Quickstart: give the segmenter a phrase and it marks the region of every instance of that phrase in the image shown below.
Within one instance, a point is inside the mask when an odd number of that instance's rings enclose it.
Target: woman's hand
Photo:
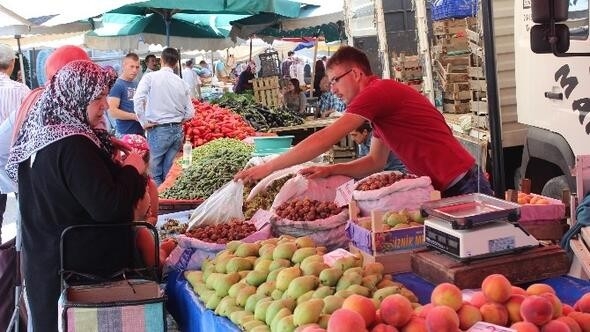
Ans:
[[[128,153],[123,162],[124,167],[128,165],[132,166],[137,169],[137,170],[140,174],[144,174],[145,173],[147,169],[147,165],[140,154],[134,153]]]
[[[311,179],[316,178],[324,178],[332,175],[332,170],[331,166],[310,166],[312,167],[305,168],[300,170],[299,173],[306,177]]]

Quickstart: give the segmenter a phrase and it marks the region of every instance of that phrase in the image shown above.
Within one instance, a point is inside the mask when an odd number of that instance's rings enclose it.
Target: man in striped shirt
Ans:
[[[10,76],[14,68],[15,60],[15,54],[11,47],[4,44],[0,44],[0,123],[4,123],[6,119],[10,117],[13,119],[17,111],[21,105],[25,97],[29,94],[30,90],[27,86],[21,83],[11,80]],[[0,233],[3,220],[3,215],[6,209],[7,193],[15,191],[14,184],[0,178]],[[0,166],[3,170],[6,164],[6,158],[0,158]],[[10,140],[0,141],[0,145],[6,145],[6,150],[10,144]]]

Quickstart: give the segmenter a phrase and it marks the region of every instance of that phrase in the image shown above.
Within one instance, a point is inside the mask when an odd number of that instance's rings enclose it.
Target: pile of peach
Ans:
[[[550,201],[542,196],[531,194],[527,194],[522,192],[518,192],[517,199],[517,203],[522,204],[530,204],[545,205],[550,203]]]
[[[327,331],[348,332],[451,332],[466,331],[477,322],[482,321],[514,329],[519,332],[590,332],[590,293],[584,294],[573,307],[562,303],[548,284],[534,284],[525,289],[512,285],[507,278],[499,274],[489,275],[483,282],[481,291],[475,292],[469,301],[464,301],[461,290],[455,285],[448,283],[439,284],[434,290],[429,304],[413,308],[412,304],[404,297],[398,294],[390,295],[383,299],[380,304],[360,295],[352,295],[345,299],[341,308],[333,312],[328,322]],[[295,329],[301,332],[315,332],[326,331],[314,323]]]
[[[544,284],[534,284],[525,289],[512,285],[507,278],[500,274],[494,274],[485,278],[482,284],[482,289],[474,294],[469,302],[463,302],[461,290],[454,285],[446,283],[438,285],[433,291],[430,304],[422,307],[421,314],[425,316],[427,331],[435,331],[440,332],[466,330],[479,321],[483,321],[498,325],[512,328],[519,332],[590,332],[590,294],[586,294],[578,300],[574,307],[561,303],[551,286]]]

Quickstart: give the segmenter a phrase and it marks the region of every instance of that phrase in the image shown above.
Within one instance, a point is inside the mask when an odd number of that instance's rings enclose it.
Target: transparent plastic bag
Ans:
[[[242,211],[244,186],[242,181],[234,181],[232,180],[213,193],[213,194],[194,210],[189,220],[189,230],[204,225],[214,225],[226,223],[232,220],[244,220],[244,216]]]

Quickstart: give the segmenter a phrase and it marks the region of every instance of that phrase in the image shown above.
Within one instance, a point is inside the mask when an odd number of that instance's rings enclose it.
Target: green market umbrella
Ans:
[[[180,13],[174,14],[168,19],[161,15],[156,13],[144,15],[116,13],[107,13],[102,16],[102,27],[89,32],[85,36],[85,43],[88,47],[98,49],[137,49],[138,43],[143,42],[147,44],[158,44],[186,49],[223,49],[233,45],[232,41],[226,38],[229,28],[224,26],[218,27],[214,16],[205,15]],[[244,17],[237,15],[231,15],[237,18]]]

